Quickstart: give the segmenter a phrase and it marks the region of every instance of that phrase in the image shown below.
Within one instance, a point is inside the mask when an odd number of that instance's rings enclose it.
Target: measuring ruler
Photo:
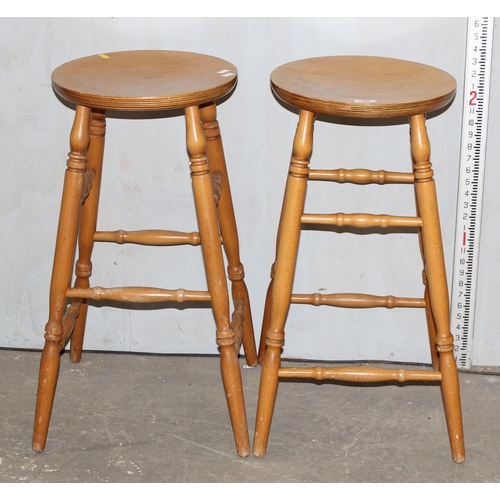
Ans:
[[[458,368],[470,369],[471,365],[471,354],[474,324],[480,236],[488,115],[494,17],[470,17],[468,21],[465,77],[459,182],[456,222],[456,229],[452,284],[450,325],[455,344],[455,357]]]

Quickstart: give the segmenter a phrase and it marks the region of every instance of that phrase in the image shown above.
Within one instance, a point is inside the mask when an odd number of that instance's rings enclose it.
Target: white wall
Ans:
[[[453,250],[467,18],[4,18],[0,20],[0,86],[3,112],[0,121],[0,145],[3,179],[0,185],[0,227],[3,240],[0,250],[0,347],[41,348],[47,314],[48,292],[62,182],[73,112],[56,99],[50,84],[50,72],[63,62],[90,54],[132,49],[166,49],[202,52],[230,60],[239,69],[239,83],[232,97],[218,108],[231,180],[242,250],[258,339],[282,196],[297,115],[280,106],[269,89],[269,74],[276,66],[295,59],[332,54],[364,54],[403,58],[437,66],[453,74],[458,82],[457,98],[446,112],[428,121],[442,218],[445,250],[450,275]],[[122,120],[109,117],[99,229],[165,228],[195,230],[182,117],[165,120]],[[416,235],[342,235],[308,232],[302,236],[295,290],[300,291],[355,291],[412,296],[422,294],[420,257]],[[311,359],[368,359],[429,362],[423,310],[361,311],[293,306],[288,319],[285,355]],[[101,307],[90,310],[85,349],[186,353],[216,353],[213,318],[209,309],[182,310],[172,307],[150,311]],[[169,249],[97,244],[95,251],[93,283],[103,286],[148,285],[169,288],[205,288],[199,248],[186,247]],[[499,146],[492,140],[499,132],[498,89],[500,63],[497,36],[486,178],[485,209],[473,364],[500,366],[500,345],[494,313],[499,300],[495,254],[499,238],[494,219],[500,204],[497,197]],[[343,165],[371,166],[375,168],[410,168],[407,126],[354,128],[317,122],[312,166]],[[311,185],[307,202],[308,210],[414,213],[410,189],[386,186],[345,187]]]

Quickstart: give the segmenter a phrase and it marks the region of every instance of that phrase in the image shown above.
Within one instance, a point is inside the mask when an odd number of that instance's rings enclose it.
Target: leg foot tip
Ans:
[[[237,443],[236,444],[236,449],[238,456],[243,458],[248,456],[249,454],[250,456],[250,444],[248,438],[247,440],[243,440],[243,442]]]
[[[261,450],[254,448],[252,452],[253,456],[260,458],[262,458],[265,454],[265,450]]]
[[[46,438],[37,434],[34,434],[32,441],[32,450],[37,453],[41,452],[45,449],[46,443]]]

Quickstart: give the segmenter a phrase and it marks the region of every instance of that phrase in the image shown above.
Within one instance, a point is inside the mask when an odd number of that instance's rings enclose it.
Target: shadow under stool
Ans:
[[[33,438],[33,449],[39,452],[45,448],[60,362],[60,353],[70,339],[70,360],[77,363],[81,359],[87,313],[89,302],[102,300],[125,303],[198,302],[211,303],[216,323],[216,340],[219,347],[222,377],[237,451],[241,457],[251,453],[238,354],[242,342],[248,366],[257,365],[257,357],[248,292],[244,280],[244,269],[240,261],[237,229],[219,126],[217,121],[216,102],[231,92],[237,84],[237,70],[231,63],[218,58],[195,53],[155,50],[101,54],[70,61],[52,72],[52,85],[57,95],[76,106],[64,183],[50,290],[50,308],[41,360]],[[194,203],[199,231],[185,232],[164,230],[120,231],[96,231],[103,157],[107,110],[146,113],[173,110],[184,110]],[[143,287],[124,287],[112,288],[90,287],[89,279],[92,271],[91,258],[94,242],[110,242],[149,245],[200,245],[208,284],[208,291]],[[72,270],[77,246],[76,279],[71,287]],[[231,282],[232,306],[229,299],[228,277]],[[226,275],[222,248],[225,252],[228,265]]]
[[[456,81],[451,75],[434,67],[402,60],[378,57],[339,56],[306,59],[284,64],[271,73],[272,90],[285,104],[299,109],[299,119],[295,135],[277,236],[276,251],[265,307],[259,353],[262,366],[253,450],[254,455],[263,456],[266,451],[279,382],[282,378],[328,380],[362,383],[401,382],[414,381],[439,383],[441,387],[453,461],[461,464],[465,459],[459,383],[449,319],[449,300],[436,192],[430,160],[430,145],[426,127],[426,114],[445,108],[452,100],[456,91]],[[432,369],[408,370],[364,366],[320,367],[281,367],[281,355],[285,337],[284,327],[290,304],[306,304],[353,308],[392,307],[425,308],[432,360]],[[422,299],[349,293],[344,294],[292,293],[300,235],[304,223],[365,232],[376,231],[382,228],[414,228],[418,233],[424,269],[423,274],[424,290]],[[309,168],[313,142],[313,127],[317,114],[339,117],[351,125],[361,124],[365,119],[375,119],[388,125],[395,119],[409,119],[411,151],[413,162],[412,172],[375,171],[364,169],[344,169],[318,170]],[[416,215],[411,217],[362,213],[313,214],[304,212],[308,181],[322,181],[360,184],[414,184]]]

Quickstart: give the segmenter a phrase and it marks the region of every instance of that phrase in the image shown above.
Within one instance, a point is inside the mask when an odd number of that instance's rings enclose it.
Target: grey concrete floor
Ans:
[[[220,376],[219,358],[85,352],[80,364],[72,364],[67,353],[62,355],[60,373],[46,451],[39,453],[31,452],[31,438],[40,352],[0,350],[0,483],[323,483],[500,483],[500,376],[487,368],[481,373],[462,372],[460,376],[467,457],[464,464],[457,465],[451,459],[439,386],[430,385],[387,385],[361,386],[345,384],[283,381],[280,385],[267,453],[264,458],[239,458],[236,453]],[[241,358],[242,371],[251,439],[253,434],[260,368],[246,368]]]

